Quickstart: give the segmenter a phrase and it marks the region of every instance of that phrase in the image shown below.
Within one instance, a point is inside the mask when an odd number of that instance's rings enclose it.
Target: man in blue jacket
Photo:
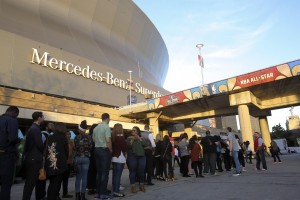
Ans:
[[[13,183],[13,178],[17,153],[17,149],[16,145],[21,141],[18,137],[18,124],[17,117],[19,113],[19,109],[14,106],[10,106],[2,116],[0,116],[0,173],[0,178],[2,183],[1,187],[0,196],[2,200],[10,200],[11,187]]]

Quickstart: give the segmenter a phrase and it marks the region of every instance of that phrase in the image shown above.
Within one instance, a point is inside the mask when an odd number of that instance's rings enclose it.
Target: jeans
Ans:
[[[109,173],[111,162],[112,157],[111,153],[108,148],[104,148],[96,147],[95,150],[95,155],[97,170],[97,194],[100,195],[106,195],[108,181],[109,179]]]
[[[4,153],[0,153],[0,177],[2,182],[0,194],[1,199],[6,200],[10,200],[11,187],[13,183],[13,179],[15,167],[16,158],[14,153],[10,153],[6,152]]]
[[[144,183],[145,181],[144,173],[145,171],[146,161],[146,157],[144,156],[137,156],[133,154],[129,153],[127,159],[127,163],[129,170],[130,185],[131,184],[135,184],[136,180],[136,176],[138,176],[140,180],[140,183]]]
[[[89,166],[89,162],[90,162],[88,157],[82,156],[76,156],[75,159],[76,172],[75,189],[76,193],[85,193],[86,189],[87,181],[87,175]],[[80,186],[81,184],[81,188],[80,190]]]
[[[118,193],[121,191],[119,189],[120,187],[121,178],[125,163],[118,163],[114,162],[112,163],[113,167],[112,184],[113,188],[113,192]]]
[[[264,150],[257,150],[256,155],[256,167],[259,171],[260,167],[260,162],[262,162],[263,169],[267,169],[266,161],[265,158],[264,154]]]
[[[232,151],[232,154],[233,160],[235,164],[236,169],[236,173],[241,173],[239,158],[238,157],[239,151]]]

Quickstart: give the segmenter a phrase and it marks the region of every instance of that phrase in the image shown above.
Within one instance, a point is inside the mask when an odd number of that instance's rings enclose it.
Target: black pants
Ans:
[[[90,190],[95,190],[96,188],[97,171],[96,162],[94,153],[92,153],[90,158],[90,162],[88,171],[87,180],[87,188]]]
[[[199,177],[197,176],[202,175],[202,161],[192,161],[192,167],[194,170],[196,177]]]
[[[23,191],[23,200],[30,200],[31,198],[32,192],[35,186],[38,179],[39,169],[41,169],[42,165],[42,161],[38,161],[31,159],[25,161],[26,173],[26,179]]]
[[[216,162],[216,153],[206,153],[203,155],[204,163],[204,173],[208,173],[209,170],[211,174],[215,174]]]
[[[0,196],[1,200],[10,200],[11,187],[13,183],[13,179],[15,167],[16,157],[14,153],[2,152],[0,154],[0,178],[2,183],[1,187]]]
[[[231,158],[229,154],[229,151],[225,152],[227,153],[223,153],[223,156],[225,168],[227,171],[231,170],[231,165],[232,163]]]
[[[70,174],[71,169],[71,165],[69,163],[68,166],[67,170],[63,173],[62,178],[63,194],[64,195],[68,194],[68,182]]]
[[[146,162],[145,177],[145,179],[147,183],[151,183],[152,182],[153,170],[153,159],[152,150],[148,149],[145,150]]]
[[[252,164],[252,151],[251,151],[247,153],[246,156],[246,162],[250,164]],[[248,162],[248,160],[249,160],[249,161]]]
[[[50,181],[47,192],[47,200],[56,200],[59,195],[59,191],[61,186],[62,178],[63,180],[63,176],[61,173],[60,175],[50,176],[49,179]]]
[[[217,152],[216,157],[217,155],[216,160],[216,161],[218,169],[219,172],[223,171],[222,164],[221,153],[219,152]]]
[[[36,184],[35,191],[36,200],[38,200],[44,198],[46,195],[46,180],[40,181],[42,180],[37,180]]]
[[[163,159],[163,171],[165,178],[173,178],[174,176],[173,171],[172,160],[171,156],[167,156],[166,158],[166,155]],[[167,171],[167,164],[168,166],[168,174]]]
[[[155,157],[155,161],[156,169],[155,176],[158,177],[162,177],[163,175],[163,162],[161,157],[159,156],[160,157]]]
[[[181,163],[180,170],[183,175],[184,176],[188,175],[188,169],[189,159],[189,155],[185,155],[187,156],[182,156],[181,159]]]
[[[180,168],[181,162],[180,164],[180,160],[178,156],[175,156],[174,159],[174,164],[173,169],[175,166],[175,160]]]
[[[272,151],[272,157],[274,158],[274,162],[276,162],[276,158],[277,156],[278,162],[281,162],[281,160],[279,156],[279,152],[278,151],[274,151],[273,153]]]
[[[242,151],[243,150],[239,150],[238,154],[238,158],[240,163],[242,167],[245,167],[245,160],[244,155]]]

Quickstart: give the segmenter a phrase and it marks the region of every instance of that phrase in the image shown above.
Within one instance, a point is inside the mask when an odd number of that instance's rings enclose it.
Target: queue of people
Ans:
[[[60,200],[60,191],[62,187],[62,198],[73,198],[68,189],[68,181],[72,167],[76,171],[75,190],[75,200],[86,200],[86,190],[97,199],[109,199],[113,197],[122,197],[126,196],[121,191],[121,176],[126,163],[129,170],[129,178],[131,186],[130,191],[135,194],[138,190],[145,192],[145,185],[154,185],[153,178],[165,181],[176,181],[174,174],[175,160],[179,166],[182,177],[191,177],[193,168],[196,178],[203,178],[206,174],[216,175],[216,170],[220,172],[224,171],[222,161],[226,170],[230,171],[233,165],[235,169],[233,176],[239,176],[245,169],[245,154],[247,162],[252,163],[252,151],[248,141],[241,143],[238,137],[233,132],[229,126],[227,140],[222,140],[220,136],[212,136],[208,130],[205,137],[200,139],[195,136],[189,139],[186,133],[182,133],[176,146],[171,130],[163,138],[159,133],[154,140],[147,124],[142,132],[139,127],[134,126],[129,137],[125,138],[123,126],[119,123],[115,124],[112,131],[109,126],[110,118],[109,113],[102,113],[102,123],[92,125],[87,135],[86,132],[88,128],[86,120],[82,121],[78,126],[73,143],[70,138],[70,132],[63,123],[49,123],[44,121],[44,116],[42,112],[34,112],[32,115],[33,123],[26,134],[24,157],[26,179],[23,190],[23,200],[30,200],[34,187],[36,200]],[[17,151],[16,146],[20,141],[18,137],[18,126],[17,117],[20,110],[12,105],[0,118],[0,177],[2,181],[0,196],[5,200],[9,200],[13,177],[15,161],[15,156]],[[262,170],[267,170],[264,154],[265,146],[257,131],[255,132],[254,149],[256,156],[256,169],[260,170],[260,163],[262,163]],[[271,147],[274,158],[280,162],[277,145],[273,142]],[[107,188],[111,165],[112,167],[112,192]],[[46,193],[46,180],[41,176],[44,170],[50,183]]]

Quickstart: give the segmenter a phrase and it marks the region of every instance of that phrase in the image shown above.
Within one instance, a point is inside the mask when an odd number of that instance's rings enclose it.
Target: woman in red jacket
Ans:
[[[191,153],[192,169],[193,167],[196,177],[205,177],[202,174],[202,162],[203,158],[202,149],[198,142],[197,136],[193,136],[190,140],[189,142]],[[199,172],[198,170],[199,168]]]

